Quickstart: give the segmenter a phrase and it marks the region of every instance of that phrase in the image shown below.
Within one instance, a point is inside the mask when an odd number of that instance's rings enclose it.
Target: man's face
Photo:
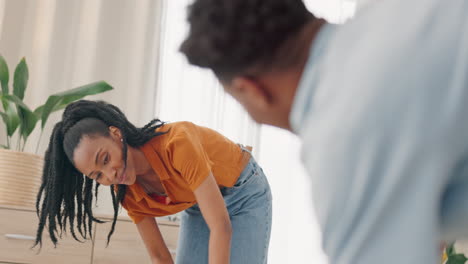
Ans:
[[[237,100],[249,114],[254,121],[261,124],[266,124],[275,126],[286,129],[289,129],[289,124],[288,117],[289,113],[287,109],[282,108],[277,99],[275,101],[275,96],[271,93],[272,89],[265,84],[258,81],[249,79],[242,77],[235,77],[230,83],[222,82],[225,91]]]
[[[230,85],[224,85],[223,83],[224,90],[230,95],[237,101],[238,101],[251,117],[252,119],[258,123],[264,124],[265,122],[262,117],[263,115],[262,111],[255,104],[251,103],[252,99],[253,98],[246,98],[246,94],[237,90],[233,89]]]

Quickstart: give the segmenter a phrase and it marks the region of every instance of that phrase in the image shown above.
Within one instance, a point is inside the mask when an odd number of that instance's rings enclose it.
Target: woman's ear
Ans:
[[[112,138],[115,140],[121,141],[122,137],[122,135],[120,129],[114,126],[109,126],[109,132]]]

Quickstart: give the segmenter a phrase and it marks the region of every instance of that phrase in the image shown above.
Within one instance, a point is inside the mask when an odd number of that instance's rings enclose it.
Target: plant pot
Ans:
[[[0,205],[8,205],[34,208],[37,194],[40,186],[44,161],[42,157],[34,154],[9,150],[0,149]]]

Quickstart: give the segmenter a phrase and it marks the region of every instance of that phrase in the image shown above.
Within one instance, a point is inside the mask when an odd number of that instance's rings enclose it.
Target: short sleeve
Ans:
[[[143,221],[144,216],[130,212],[131,211],[127,211],[128,216],[130,217],[134,224],[138,224],[142,219]]]
[[[135,224],[139,223],[144,217],[144,216],[135,212],[131,209],[129,209],[133,207],[134,203],[131,202],[130,203],[128,195],[129,196],[128,190],[127,193],[126,197],[121,205],[127,212],[127,214]]]
[[[206,178],[210,174],[212,162],[210,160],[203,146],[199,133],[194,124],[184,122],[181,128],[177,129],[176,133],[168,143],[167,150],[170,151],[170,158],[174,169],[178,171],[189,186],[192,191],[196,190],[199,186]]]

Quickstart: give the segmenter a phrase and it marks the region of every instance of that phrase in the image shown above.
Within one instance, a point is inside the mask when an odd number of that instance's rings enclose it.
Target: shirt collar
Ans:
[[[143,152],[147,160],[150,164],[153,169],[158,175],[161,181],[169,179],[171,177],[167,174],[166,167],[166,166],[163,161],[161,156],[161,152],[165,150],[164,149],[161,145],[160,138],[161,137],[157,136],[151,140],[140,148]]]
[[[158,175],[161,181],[161,182],[166,180],[170,178],[166,172],[164,168],[165,168],[158,151],[162,151],[163,150],[160,146],[159,142],[158,137],[155,137],[141,147],[140,149],[144,154],[147,160],[150,164],[153,169]],[[146,197],[145,193],[143,189],[138,183],[134,183],[133,185],[129,186],[134,198],[138,202],[142,200],[142,199]]]
[[[329,40],[331,36],[331,33],[336,26],[329,24],[324,24],[317,34],[314,40],[312,41],[310,49],[309,57],[305,66],[295,94],[292,107],[289,118],[291,127],[294,133],[300,134],[302,126],[309,112],[313,99],[314,91],[320,76],[319,71],[319,67],[322,57],[325,52]]]

